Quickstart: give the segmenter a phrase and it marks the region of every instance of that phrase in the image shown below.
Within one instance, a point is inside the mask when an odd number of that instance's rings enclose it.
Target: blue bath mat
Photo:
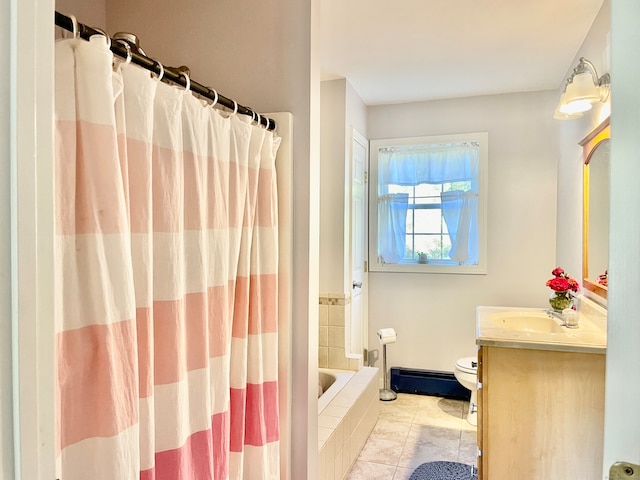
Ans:
[[[411,475],[408,480],[477,480],[477,476],[473,472],[472,466],[463,463],[443,461],[432,462],[424,463],[417,468]]]

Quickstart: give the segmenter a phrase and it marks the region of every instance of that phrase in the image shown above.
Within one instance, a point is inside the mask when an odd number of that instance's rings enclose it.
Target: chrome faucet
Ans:
[[[561,321],[561,326],[572,329],[577,328],[578,328],[578,324],[577,319],[576,319],[570,323],[567,322],[567,317],[561,313],[558,312],[550,309],[545,311],[550,318],[555,317]]]
[[[546,312],[549,317],[555,317],[561,320],[564,320],[564,316],[561,313],[551,309],[547,309]]]
[[[558,319],[562,322],[560,326],[567,326],[566,321],[566,319],[563,314],[553,310],[549,309],[545,311],[550,318],[554,317]]]

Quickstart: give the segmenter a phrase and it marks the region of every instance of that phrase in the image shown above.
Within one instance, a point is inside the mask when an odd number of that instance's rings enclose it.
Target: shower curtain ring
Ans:
[[[257,125],[260,126],[261,126],[261,116],[260,114],[256,112],[257,118]]]
[[[265,116],[264,119],[265,117],[266,123],[265,127],[268,131],[269,130],[270,124],[270,118]]]
[[[234,100],[233,99],[234,104],[234,108],[233,113],[234,115],[237,114],[238,110],[238,103]]]
[[[132,51],[131,47],[128,42],[127,42],[123,40],[117,39],[116,42],[123,46],[126,50],[127,52],[127,56],[124,65],[127,65],[131,63],[132,59]]]
[[[77,19],[72,13],[69,17],[71,19],[72,25],[72,34],[74,39],[78,39],[80,35],[79,31],[79,27]]]
[[[159,74],[157,74],[157,78],[156,81],[161,81],[164,75],[164,68],[162,64],[160,62],[156,61],[155,61],[159,68]]]
[[[214,107],[218,102],[218,94],[216,90],[211,88],[212,87],[206,87],[209,92],[213,92],[214,96],[213,103],[209,106]]]
[[[179,74],[184,76],[185,78],[185,84],[186,82],[185,89],[186,91],[190,91],[190,88],[191,84],[190,79],[186,72],[182,71],[180,71]]]
[[[99,28],[95,28],[95,30],[102,34],[108,42],[108,49],[112,48],[111,47],[111,37],[103,30]]]

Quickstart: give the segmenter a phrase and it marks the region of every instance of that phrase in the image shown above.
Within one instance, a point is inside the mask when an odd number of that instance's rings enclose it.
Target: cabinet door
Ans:
[[[566,479],[597,480],[601,478],[602,460],[605,355],[534,350],[513,348],[483,347],[482,442],[483,479],[488,480],[516,479],[521,480],[549,480]]]

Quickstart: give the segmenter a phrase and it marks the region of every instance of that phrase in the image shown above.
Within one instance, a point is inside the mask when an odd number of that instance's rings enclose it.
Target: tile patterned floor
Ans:
[[[398,398],[390,402],[380,402],[379,419],[347,478],[349,480],[407,480],[415,468],[424,462],[440,460],[453,461],[476,465],[476,428],[468,423],[464,417],[468,408],[468,402],[421,395],[398,394]]]

